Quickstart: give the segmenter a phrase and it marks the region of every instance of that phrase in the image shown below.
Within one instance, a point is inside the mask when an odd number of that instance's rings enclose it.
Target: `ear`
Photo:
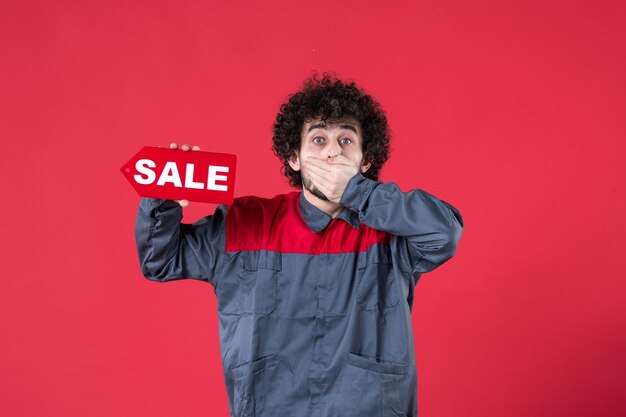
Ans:
[[[294,171],[300,171],[300,165],[299,156],[295,153],[288,159],[289,164]]]
[[[371,162],[368,162],[364,161],[361,166],[361,172],[364,173],[371,167]]]

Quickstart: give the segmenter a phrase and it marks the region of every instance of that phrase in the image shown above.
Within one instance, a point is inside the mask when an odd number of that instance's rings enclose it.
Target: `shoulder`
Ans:
[[[226,219],[227,247],[231,249],[257,246],[262,242],[266,241],[273,226],[281,222],[287,217],[294,215],[294,205],[297,201],[298,191],[285,194],[280,194],[270,198],[254,196],[246,196],[235,198],[228,208]]]
[[[269,209],[280,206],[282,204],[287,201],[289,194],[280,194],[270,198],[255,196],[243,196],[235,198],[230,206],[231,209],[241,211],[254,211],[262,209]]]
[[[244,196],[235,198],[232,203],[228,206],[228,215],[229,221],[240,220],[247,218],[248,222],[257,222],[265,219],[269,216],[273,216],[276,212],[288,205],[289,201],[293,199],[295,193],[290,193],[286,194],[280,194],[270,198],[254,196]]]

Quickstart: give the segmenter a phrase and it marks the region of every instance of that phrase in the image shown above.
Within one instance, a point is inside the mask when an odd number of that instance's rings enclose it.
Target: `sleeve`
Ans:
[[[399,252],[401,257],[414,276],[431,271],[445,262],[454,255],[463,231],[463,220],[459,211],[448,203],[420,189],[416,189],[406,192],[401,192],[398,186],[392,182],[385,183],[366,178],[358,172],[348,183],[340,202],[342,206],[358,213],[361,222],[374,229],[392,234],[392,244]]]
[[[137,213],[135,228],[135,237],[139,260],[142,273],[147,279],[160,282],[189,278],[207,281],[215,287],[224,258],[225,246],[225,225],[227,206],[223,205],[218,206],[213,214],[205,217],[192,224],[181,223],[182,217],[182,208],[176,201],[148,198],[142,198]]]

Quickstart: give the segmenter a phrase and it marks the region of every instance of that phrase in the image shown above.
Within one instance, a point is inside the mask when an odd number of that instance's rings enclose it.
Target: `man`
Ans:
[[[322,80],[313,75],[281,108],[274,126],[273,147],[291,184],[303,190],[270,198],[240,197],[193,224],[181,224],[183,201],[177,202],[143,198],[139,206],[136,227],[136,239],[142,272],[147,279],[162,282],[191,277],[209,282],[214,288],[218,303],[220,347],[231,417],[320,417],[417,416],[416,375],[411,318],[414,287],[421,274],[433,270],[454,255],[464,224],[458,209],[420,189],[402,193],[395,183],[378,181],[379,171],[389,154],[389,134],[386,118],[376,101],[357,87],[324,73]]]

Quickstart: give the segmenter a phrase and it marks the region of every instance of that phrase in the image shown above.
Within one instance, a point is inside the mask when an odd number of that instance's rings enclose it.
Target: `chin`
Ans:
[[[329,201],[329,199],[319,190],[314,188],[312,189],[307,187],[308,191],[315,196],[324,201]]]
[[[312,185],[310,181],[306,177],[302,176],[302,180],[303,188],[307,189],[311,194],[324,201],[330,201],[321,191]]]

